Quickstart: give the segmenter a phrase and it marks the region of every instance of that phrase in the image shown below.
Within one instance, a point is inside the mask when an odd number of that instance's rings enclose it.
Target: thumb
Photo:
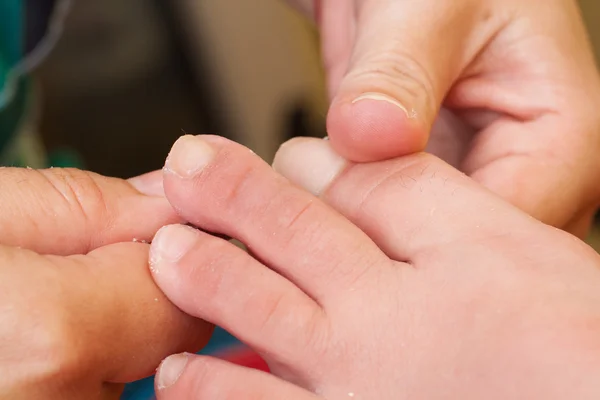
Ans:
[[[478,16],[470,1],[446,2],[435,1],[355,0],[356,25],[355,40],[346,71],[337,87],[328,116],[327,129],[333,148],[347,159],[357,162],[375,161],[413,153],[425,149],[429,131],[438,112],[444,97],[469,57],[468,51],[474,51],[464,44]],[[339,70],[335,64],[327,66],[329,79],[335,79],[332,71]],[[334,7],[323,7],[321,12],[337,12]],[[348,62],[340,58],[339,63]]]

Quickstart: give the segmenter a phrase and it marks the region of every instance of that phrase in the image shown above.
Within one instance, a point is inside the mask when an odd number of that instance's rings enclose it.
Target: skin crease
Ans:
[[[243,173],[234,170],[217,184],[216,198],[226,203],[240,197],[250,202],[215,214],[230,219],[211,224],[189,199],[204,198],[204,193],[177,199],[177,183],[167,190],[179,211],[203,230],[220,232],[231,220],[244,222],[254,215],[279,217],[276,222],[252,221],[252,235],[269,234],[268,246],[278,243],[289,253],[268,254],[266,243],[243,237],[261,263],[198,231],[185,231],[218,250],[194,255],[179,266],[197,280],[153,272],[157,282],[178,307],[169,302],[149,277],[147,243],[131,243],[132,238],[149,241],[161,225],[178,222],[155,177],[140,177],[126,183],[72,170],[39,171],[0,169],[3,184],[0,241],[0,320],[0,364],[6,372],[0,380],[0,398],[117,399],[124,382],[147,376],[165,355],[201,348],[209,336],[213,325],[189,317],[178,308],[205,319],[229,325],[265,355],[276,374],[269,376],[208,358],[182,357],[189,365],[177,385],[158,390],[163,398],[182,398],[177,391],[199,391],[208,398],[273,398],[359,398],[462,398],[536,398],[599,398],[590,375],[598,374],[597,257],[583,245],[520,214],[432,157],[418,154],[399,161],[393,157],[428,150],[541,221],[583,237],[599,198],[598,76],[575,2],[566,0],[462,0],[453,2],[394,0],[323,0],[298,5],[320,25],[332,104],[328,116],[328,130],[333,148],[351,161],[390,161],[349,167],[331,186],[293,174],[306,170],[297,164],[282,172],[296,185],[319,189],[322,200],[338,211],[309,218],[322,204],[292,189],[246,156]],[[344,201],[378,195],[391,200],[363,210]],[[276,188],[265,205],[262,192],[235,186],[248,173],[257,187]],[[369,191],[396,167],[402,172],[371,195]],[[390,305],[380,309],[360,311],[370,302]],[[311,230],[290,236],[303,220]],[[193,305],[176,296],[182,286]],[[337,176],[329,169],[316,175],[321,179]],[[374,365],[380,373],[370,377],[367,365]],[[396,347],[376,348],[382,342],[395,343]],[[247,282],[264,283],[261,292]],[[230,283],[229,297],[219,296]],[[385,386],[390,382],[404,382],[403,386]],[[203,262],[210,253],[221,257]],[[141,197],[131,185],[149,194]],[[292,293],[287,304],[281,293]],[[301,156],[306,161],[320,151]],[[444,214],[443,224],[431,224]],[[230,380],[242,383],[232,390]]]
[[[600,202],[600,158],[596,156],[600,143],[600,121],[597,110],[600,99],[600,86],[597,70],[576,2],[572,0],[462,0],[449,2],[398,0],[287,0],[291,5],[315,20],[320,30],[323,58],[331,101],[327,122],[328,134],[335,150],[349,160],[361,162],[381,160],[426,150],[450,163],[537,219],[582,237],[586,235],[591,218]],[[378,100],[355,100],[373,93]],[[382,95],[388,96],[389,102],[381,101]]]
[[[164,197],[162,185],[156,185],[160,172],[124,181],[77,170],[65,169],[36,170],[1,167],[0,221],[0,320],[0,398],[20,400],[41,399],[118,399],[125,383],[151,375],[162,358],[174,352],[199,350],[208,340],[213,329],[210,324],[187,316],[169,302],[153,282],[148,269],[148,243],[160,226],[180,221]]]
[[[346,399],[597,399],[600,395],[600,256],[577,238],[537,221],[434,156],[423,153],[380,162],[354,164],[337,155],[329,142],[318,139],[295,139],[280,148],[272,168],[242,146],[215,136],[184,136],[176,142],[164,167],[165,194],[183,219],[201,228],[236,238],[247,245],[253,256],[228,242],[181,224],[162,227],[151,243],[150,258],[154,280],[172,302],[186,313],[222,326],[260,353],[270,366],[271,375],[207,357],[184,354],[173,355],[161,363],[156,380],[157,399]]]

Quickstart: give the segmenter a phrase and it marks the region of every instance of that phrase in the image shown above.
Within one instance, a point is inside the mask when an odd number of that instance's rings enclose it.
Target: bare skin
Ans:
[[[212,325],[185,315],[166,298],[154,283],[148,269],[148,242],[162,225],[180,221],[165,198],[161,185],[156,185],[156,173],[136,178],[128,182],[77,170],[52,169],[40,171],[1,167],[0,214],[0,352],[0,398],[19,400],[50,399],[73,400],[119,399],[125,383],[151,375],[162,358],[174,352],[198,350],[206,343],[212,331]]]
[[[376,161],[427,150],[453,165],[541,221],[583,236],[587,233],[591,217],[600,202],[600,159],[597,155],[600,147],[600,85],[594,60],[576,2],[572,0],[467,0],[448,1],[427,0],[287,0],[318,22],[331,101],[328,117],[328,131],[334,150],[351,161]]]
[[[185,312],[224,327],[259,352],[270,365],[272,375],[240,367],[208,357],[180,354],[168,357],[159,370],[155,384],[159,399],[375,399],[597,399],[600,395],[600,256],[573,236],[543,224],[509,204],[437,158],[423,154],[367,164],[353,164],[336,155],[327,141],[303,138],[282,146],[274,166],[286,179],[240,145],[213,136],[185,136],[175,144],[164,168],[165,193],[182,217],[200,227],[234,237],[247,244],[253,257],[228,242],[181,224],[162,228],[152,242],[150,260],[155,281],[172,302]]]
[[[215,245],[218,257],[204,272],[213,282],[155,276],[162,288],[184,312],[229,325],[267,358],[276,375],[268,376],[209,359],[173,356],[190,363],[178,383],[159,390],[159,396],[176,399],[179,391],[214,390],[207,398],[234,396],[222,378],[235,379],[248,397],[311,398],[417,396],[428,398],[515,398],[598,398],[590,376],[597,373],[597,297],[596,256],[580,243],[527,218],[433,157],[416,154],[400,161],[392,158],[427,149],[535,218],[583,237],[600,197],[599,119],[600,83],[575,3],[568,0],[462,0],[453,2],[393,0],[290,0],[316,19],[321,30],[332,104],[327,121],[332,147],[350,161],[390,161],[369,166],[348,164],[341,158],[322,172],[316,146],[286,167],[294,155],[280,155],[277,168],[297,184],[320,194],[321,200],[305,197],[247,154],[238,156],[246,169],[214,178],[214,198],[233,203],[232,208],[204,207],[204,193],[167,178],[171,200],[185,217],[209,231],[221,231],[246,241],[260,262],[234,251],[218,239],[188,229],[184,231]],[[117,399],[123,383],[148,375],[166,354],[201,348],[213,326],[190,317],[166,300],[148,275],[148,244],[131,242],[133,238],[148,241],[160,226],[179,221],[163,197],[156,175],[131,181],[154,199],[143,197],[128,184],[75,171],[2,170],[0,252],[0,365],[5,373],[0,379],[0,398]],[[398,187],[376,189],[388,202],[380,199],[369,209],[350,200],[376,196],[370,189],[386,181]],[[249,173],[249,187],[278,188],[270,192],[241,189],[226,192]],[[172,291],[191,292],[192,282],[203,303],[190,304]],[[293,218],[304,203],[307,215],[326,208],[322,216]],[[228,266],[255,265],[247,271],[218,269],[231,256]],[[224,279],[238,279],[226,297],[220,290]],[[373,364],[384,372],[373,377],[362,370]],[[302,311],[325,316],[317,322],[303,318]],[[287,301],[288,288],[306,308]],[[275,280],[256,292],[263,275]],[[232,223],[244,222],[248,231],[238,232]],[[289,341],[301,340],[308,322],[307,344]],[[353,172],[336,177],[336,166]],[[236,308],[235,300],[250,302],[242,310]],[[267,245],[279,244],[277,254],[268,252]],[[197,254],[194,266],[207,266]],[[193,268],[181,260],[181,273]],[[282,219],[265,226],[266,217]],[[218,215],[224,220],[201,225]],[[235,204],[236,195],[248,204]],[[398,167],[396,176],[383,177]]]

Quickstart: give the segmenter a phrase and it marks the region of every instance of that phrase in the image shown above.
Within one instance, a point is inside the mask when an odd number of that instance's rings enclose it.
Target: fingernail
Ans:
[[[210,163],[214,156],[215,152],[213,148],[205,141],[198,136],[186,135],[179,138],[173,146],[167,158],[165,165],[165,170],[183,178],[191,178],[200,172],[206,165]]]
[[[130,184],[138,191],[143,194],[147,196],[160,197],[165,197],[163,182],[163,179],[161,171],[156,171],[128,179],[129,184]]]
[[[366,100],[381,101],[386,102],[395,106],[401,109],[407,116],[409,115],[408,111],[404,105],[403,105],[397,100],[385,94],[372,92],[368,92],[361,95],[356,98],[352,101],[352,105],[360,101]]]
[[[158,369],[156,380],[158,389],[161,390],[165,389],[175,384],[182,374],[187,364],[189,357],[189,353],[181,353],[179,354],[172,355],[163,360]]]
[[[272,167],[291,181],[307,190],[317,196],[321,195],[332,183],[339,174],[347,166],[347,161],[336,153],[331,147],[330,142],[317,139],[307,139],[303,140],[296,140],[282,145],[277,153]]]
[[[169,225],[161,228],[157,233],[151,243],[149,259],[150,266],[154,273],[159,273],[161,267],[167,264],[171,264],[175,263],[179,260],[194,247],[197,239],[197,233],[195,229],[184,225]]]

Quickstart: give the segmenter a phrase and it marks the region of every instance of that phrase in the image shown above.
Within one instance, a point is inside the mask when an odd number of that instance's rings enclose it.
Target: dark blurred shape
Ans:
[[[169,0],[105,0],[101,2],[93,0],[79,0],[74,2],[62,37],[57,47],[38,74],[42,90],[42,110],[41,131],[45,144],[51,152],[56,149],[73,148],[78,151],[88,169],[111,176],[128,177],[162,167],[171,145],[181,134],[181,129],[193,133],[211,132],[224,134],[229,130],[212,106],[217,95],[210,86],[211,76],[199,74],[196,57],[193,73],[184,39]]]
[[[281,136],[285,142],[286,141],[295,137],[326,137],[325,124],[323,120],[316,121],[307,102],[303,101],[297,101],[283,113],[284,117],[284,129]]]
[[[57,0],[24,0],[24,9],[28,11],[25,13],[27,20],[25,24],[26,29],[25,36],[25,51],[28,52],[35,48],[48,29],[50,20],[49,20]]]

